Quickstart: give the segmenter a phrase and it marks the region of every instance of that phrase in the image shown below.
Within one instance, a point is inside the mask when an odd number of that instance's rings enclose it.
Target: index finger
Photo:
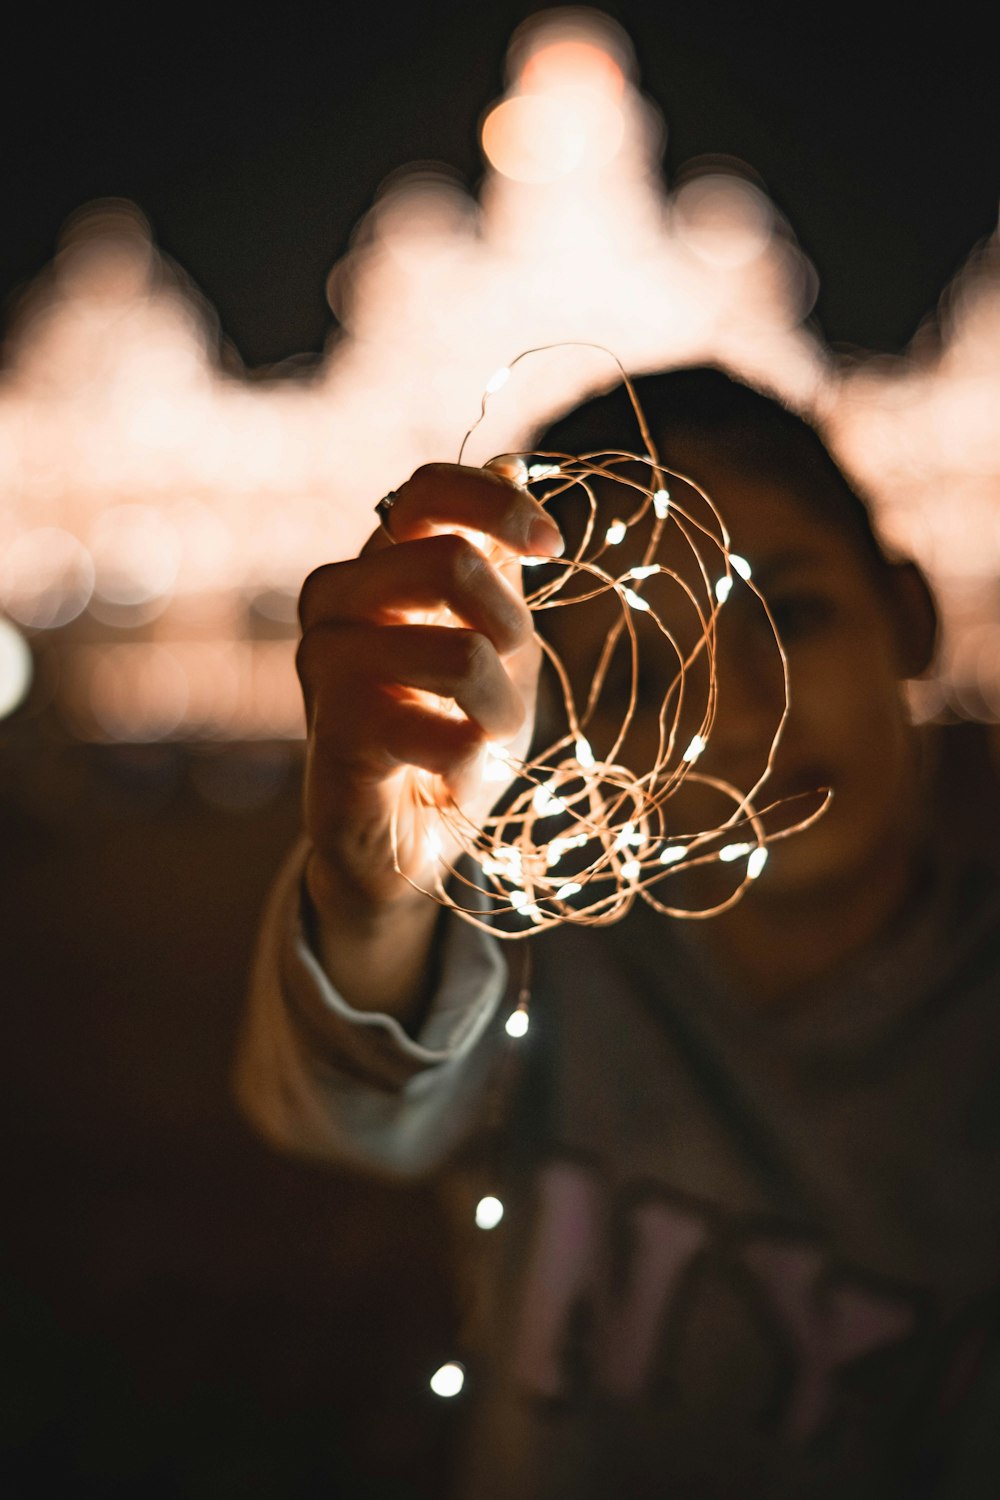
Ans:
[[[516,555],[560,556],[564,548],[560,530],[535,498],[525,489],[492,471],[453,464],[436,463],[422,466],[396,491],[389,519],[390,536],[378,531],[362,550],[368,552],[392,543],[420,538],[454,528],[483,533]]]

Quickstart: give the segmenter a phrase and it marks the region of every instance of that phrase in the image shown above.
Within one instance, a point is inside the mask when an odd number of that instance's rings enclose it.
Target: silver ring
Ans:
[[[381,527],[389,537],[393,539],[390,523],[391,512],[398,498],[398,493],[391,489],[387,494],[380,499],[374,508]]]

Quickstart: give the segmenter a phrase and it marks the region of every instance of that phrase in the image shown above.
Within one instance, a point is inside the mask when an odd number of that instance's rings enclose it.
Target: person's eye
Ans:
[[[823,631],[834,620],[835,608],[832,600],[819,594],[802,593],[783,595],[769,600],[771,613],[782,639],[787,642],[807,638]]]

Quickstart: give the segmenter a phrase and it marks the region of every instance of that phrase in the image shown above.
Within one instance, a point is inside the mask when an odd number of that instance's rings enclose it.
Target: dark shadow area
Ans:
[[[449,1279],[434,1252],[442,1240],[436,1208],[423,1192],[383,1187],[279,1156],[252,1134],[233,1105],[229,1080],[255,926],[267,886],[298,825],[299,758],[283,747],[227,747],[209,754],[174,746],[108,748],[57,746],[25,733],[0,748],[0,935],[3,1036],[0,1093],[4,1117],[0,1490],[5,1496],[204,1497],[418,1496],[435,1492],[452,1413],[427,1390],[426,1349],[449,1353]],[[378,1360],[389,1330],[402,1357],[383,1370]]]

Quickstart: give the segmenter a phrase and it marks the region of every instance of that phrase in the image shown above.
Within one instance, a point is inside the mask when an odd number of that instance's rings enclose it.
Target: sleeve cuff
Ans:
[[[411,1037],[395,1018],[383,1013],[354,1010],[332,984],[309,942],[303,917],[304,872],[309,846],[305,842],[296,849],[281,876],[277,904],[284,914],[283,987],[293,1010],[311,1034],[311,1043],[340,1068],[381,1087],[397,1088],[423,1070],[459,1060],[472,1050],[488,1027],[508,986],[508,968],[497,940],[451,913],[445,914],[440,979],[418,1036]]]
[[[507,966],[499,942],[459,917],[446,914],[441,980],[424,1026],[415,1040],[390,1016],[354,1011],[330,983],[306,938],[302,916],[302,880],[309,847],[304,843],[295,849],[278,876],[265,909],[251,975],[249,1000],[234,1070],[235,1095],[247,1119],[279,1149],[396,1177],[411,1178],[436,1168],[475,1124],[496,1052],[498,1027],[490,1025],[508,988]]]

